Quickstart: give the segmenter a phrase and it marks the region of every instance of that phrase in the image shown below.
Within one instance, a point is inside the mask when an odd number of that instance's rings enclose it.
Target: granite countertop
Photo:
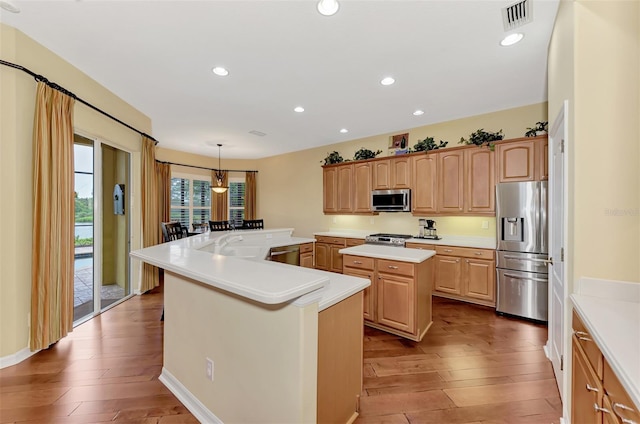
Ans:
[[[299,305],[318,300],[322,310],[369,286],[371,282],[366,279],[336,274],[283,264],[263,260],[271,247],[276,247],[311,242],[315,239],[292,237],[293,229],[276,229],[272,230],[255,230],[205,233],[131,252],[131,256],[158,267],[260,303],[271,304],[291,303]],[[234,251],[239,254],[228,255],[219,253]],[[340,284],[330,284],[334,281],[340,280]]]
[[[405,262],[420,263],[435,255],[437,253],[432,250],[406,249],[399,247],[375,245],[373,244],[364,244],[357,246],[344,248],[339,250],[339,253],[353,255],[392,260]]]
[[[582,278],[576,284],[575,293],[570,296],[575,310],[600,349],[604,357],[635,404],[636,408],[640,409],[640,283],[633,283]]]

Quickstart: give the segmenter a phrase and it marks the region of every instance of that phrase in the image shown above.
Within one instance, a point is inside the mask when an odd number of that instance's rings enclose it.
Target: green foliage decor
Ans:
[[[528,131],[525,132],[525,136],[528,137],[534,137],[536,136],[538,132],[547,133],[548,133],[548,121],[540,121],[542,122],[537,122],[535,126],[532,128],[527,128]]]
[[[362,148],[355,152],[354,156],[354,160],[363,160],[375,158],[378,154],[382,153],[382,150],[378,150],[375,152],[371,150],[364,148]]]
[[[418,143],[413,146],[413,151],[417,152],[422,151],[426,151],[435,150],[446,147],[449,141],[440,140],[439,144],[436,143],[433,137],[428,137],[423,140],[419,140]]]
[[[501,129],[497,132],[494,133],[485,131],[481,128],[470,134],[469,139],[461,138],[458,144],[474,145],[479,146],[488,146],[490,150],[494,150],[494,141],[502,140],[504,136]]]
[[[326,156],[324,160],[324,165],[327,165],[340,163],[345,162],[343,158],[337,151],[333,151]]]

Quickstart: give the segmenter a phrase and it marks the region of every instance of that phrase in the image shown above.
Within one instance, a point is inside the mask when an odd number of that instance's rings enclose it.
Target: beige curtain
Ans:
[[[33,194],[32,261],[30,349],[35,350],[46,348],[67,335],[73,329],[74,251],[74,134],[73,111],[75,100],[57,90],[51,88],[42,82],[38,82],[37,88],[33,134]]]
[[[245,178],[245,219],[256,219],[257,211],[257,191],[256,176],[257,172],[253,171],[247,171]]]
[[[147,247],[155,245],[159,243],[161,229],[160,228],[159,198],[157,186],[157,179],[155,155],[155,142],[147,137],[142,136],[142,199],[141,203],[142,221],[143,247]],[[156,287],[159,285],[158,273],[158,269],[144,262],[143,267],[141,285],[140,289],[143,293]]]
[[[170,222],[170,205],[171,199],[170,195],[171,185],[171,168],[170,164],[162,163],[158,163],[156,164],[158,191],[159,200],[158,198],[159,220],[161,222]],[[162,236],[158,239],[162,241]]]
[[[224,193],[216,193],[212,191],[212,210],[211,212],[212,220],[217,221],[224,221],[228,220],[228,191]],[[228,172],[222,171],[223,178],[222,181],[222,185],[228,187]],[[214,187],[217,183],[215,172],[216,171],[212,171],[211,177],[212,183],[210,184]]]

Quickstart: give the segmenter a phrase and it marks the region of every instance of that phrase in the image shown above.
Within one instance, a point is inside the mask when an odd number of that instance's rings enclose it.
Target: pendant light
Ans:
[[[215,172],[216,184],[218,185],[214,186],[211,186],[211,189],[216,193],[220,193],[218,194],[224,193],[227,191],[228,187],[223,185],[223,181],[224,175],[221,169],[220,160],[221,155],[220,150],[222,144],[217,144],[217,145],[219,149],[219,164],[218,168]]]

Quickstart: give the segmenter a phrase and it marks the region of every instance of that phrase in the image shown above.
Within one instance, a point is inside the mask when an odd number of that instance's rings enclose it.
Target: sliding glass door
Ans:
[[[89,139],[76,134],[74,147],[75,161],[75,267],[74,290],[74,323],[80,323],[131,295],[129,255],[130,245],[130,205],[128,201],[130,186],[130,153],[96,140]]]

